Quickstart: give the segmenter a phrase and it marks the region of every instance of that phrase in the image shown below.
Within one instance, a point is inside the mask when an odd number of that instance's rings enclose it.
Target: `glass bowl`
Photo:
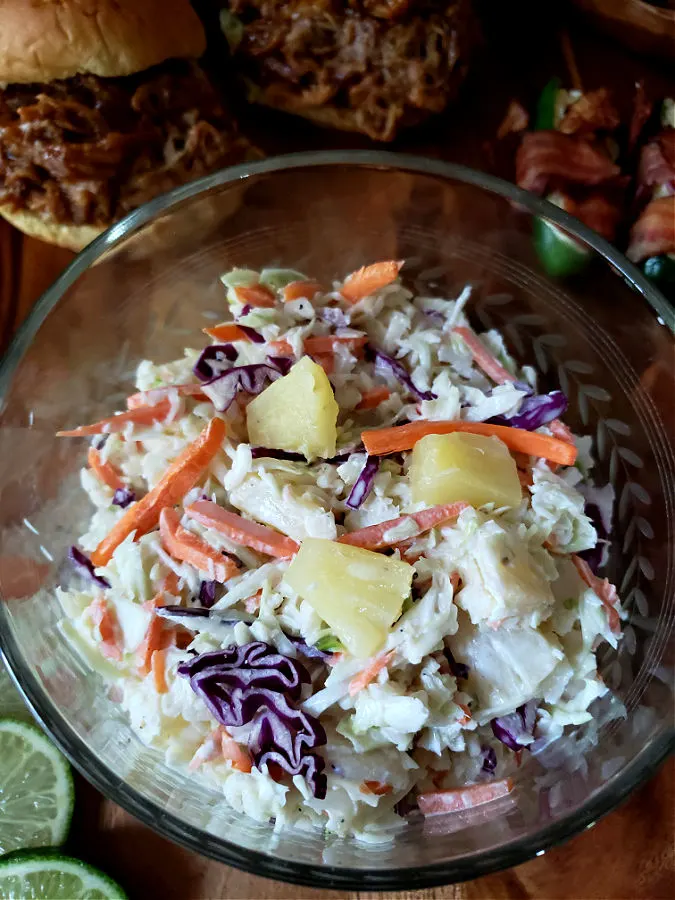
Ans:
[[[327,152],[288,156],[233,168],[179,189],[134,212],[83,251],[39,302],[14,340],[0,372],[0,593],[0,631],[5,658],[34,713],[77,768],[102,792],[167,838],[225,863],[277,879],[336,889],[409,889],[467,879],[519,863],[593,824],[647,778],[674,747],[672,678],[675,557],[674,363],[673,310],[618,251],[565,213],[497,179],[458,166],[382,152]],[[221,796],[188,780],[140,742],[98,676],[77,656],[56,627],[62,613],[52,589],[67,572],[62,562],[89,509],[77,482],[86,442],[58,440],[54,432],[75,422],[97,420],[122,404],[136,363],[145,357],[173,360],[226,305],[218,276],[229,267],[275,265],[300,269],[325,283],[365,263],[384,258],[406,258],[405,279],[418,290],[454,297],[467,282],[475,287],[470,311],[478,326],[500,328],[518,361],[536,364],[546,384],[560,387],[570,396],[569,424],[594,438],[598,482],[611,481],[618,494],[610,550],[610,578],[618,585],[629,616],[618,652],[600,647],[600,670],[614,697],[598,702],[596,722],[577,728],[544,758],[529,756],[518,771],[512,804],[494,814],[490,809],[413,820],[384,844],[371,845],[309,831],[276,831],[227,809]],[[533,215],[549,219],[575,236],[595,259],[585,274],[562,285],[541,273],[530,241]]]

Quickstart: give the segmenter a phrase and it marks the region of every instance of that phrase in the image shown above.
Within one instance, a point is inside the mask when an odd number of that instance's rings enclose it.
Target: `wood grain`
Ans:
[[[418,892],[379,895],[403,900],[564,900],[672,900],[675,896],[675,763],[671,761],[624,805],[579,837],[521,866],[468,883]],[[510,154],[492,140],[510,98],[517,97],[528,106],[551,74],[564,72],[558,39],[547,18],[554,3],[516,2],[512,4],[492,4],[496,11],[487,30],[489,39],[498,33],[503,39],[493,45],[456,108],[436,123],[402,138],[397,149],[440,157],[509,175]],[[213,900],[217,898],[272,900],[330,900],[344,895],[272,882],[207,860],[165,841],[78,778],[76,813],[67,850],[110,873],[126,887],[132,900]],[[24,239],[0,219],[0,351],[4,348],[33,304],[73,257],[69,252]],[[610,84],[623,104],[629,103],[634,80],[645,75],[655,92],[675,94],[674,74],[626,53],[593,33],[572,29],[573,41],[586,87]],[[369,146],[360,139],[317,130],[301,124],[289,129],[289,120],[256,112],[244,116],[244,125],[269,153],[326,147]],[[352,893],[352,899],[376,895]]]

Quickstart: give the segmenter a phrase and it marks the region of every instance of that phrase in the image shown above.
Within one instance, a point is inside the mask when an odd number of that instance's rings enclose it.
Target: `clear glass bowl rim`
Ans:
[[[667,757],[675,752],[675,729],[667,730],[626,766],[622,772],[581,809],[532,834],[510,842],[496,850],[473,853],[459,860],[391,871],[312,865],[284,861],[240,846],[185,824],[180,818],[142,796],[100,762],[62,716],[53,717],[44,702],[44,692],[39,681],[21,657],[19,648],[12,636],[4,604],[0,603],[0,652],[17,687],[36,718],[80,773],[104,795],[161,835],[190,850],[251,873],[296,884],[343,890],[411,890],[468,880],[520,864],[580,833],[623,802],[631,792],[651,777]],[[125,240],[133,232],[179,204],[209,190],[257,176],[304,168],[339,166],[369,167],[446,178],[485,190],[558,225],[604,258],[616,271],[651,306],[661,324],[675,334],[675,309],[630,261],[603,238],[558,207],[499,178],[464,166],[418,156],[382,151],[321,151],[294,153],[228,168],[163,194],[129,214],[84,248],[40,298],[16,333],[0,364],[0,410],[15,370],[46,317],[76,280],[104,254]]]

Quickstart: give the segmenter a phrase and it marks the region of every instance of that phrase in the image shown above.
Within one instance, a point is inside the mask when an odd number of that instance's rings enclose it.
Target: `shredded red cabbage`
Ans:
[[[259,691],[260,699],[264,701],[264,695],[271,696],[267,703],[261,706],[253,721],[253,729],[249,738],[249,747],[258,768],[274,763],[293,776],[299,775],[304,777],[316,798],[321,799],[326,797],[327,779],[323,771],[326,761],[318,754],[309,751],[327,742],[325,732],[317,719],[292,708],[286,698],[271,691]]]
[[[536,700],[532,700],[517,708],[515,712],[505,716],[495,718],[491,722],[492,731],[496,738],[511,750],[516,751],[524,749],[527,745],[522,743],[523,738],[533,738],[536,721],[536,713],[538,704]]]
[[[272,366],[260,363],[231,368],[223,374],[203,384],[203,390],[212,402],[216,410],[220,412],[226,411],[234,400],[240,389],[249,394],[259,394],[266,386],[268,381],[273,381],[281,376],[278,369]]]
[[[308,658],[324,660],[331,656],[330,652],[324,651],[313,645],[308,644],[303,638],[287,635],[286,635],[290,642],[297,648],[298,652]]]
[[[252,458],[266,458],[280,459],[290,461],[306,462],[305,456],[300,453],[273,448],[261,447],[251,447]],[[363,445],[358,446],[340,453],[333,457],[317,460],[320,462],[334,464],[340,464],[347,461],[352,454],[358,452],[363,452]]]
[[[253,328],[249,326],[241,324],[238,324],[238,326],[247,336],[252,343],[260,344],[265,342],[265,338],[257,331]]]
[[[483,745],[481,748],[481,753],[483,760],[481,771],[488,774],[492,774],[496,771],[497,761],[496,752],[494,748]]]
[[[401,382],[416,399],[421,400],[431,400],[436,399],[437,395],[431,391],[422,391],[415,385],[410,375],[403,365],[397,360],[371,345],[366,345],[366,357],[374,360],[376,368],[388,370]]]
[[[234,315],[236,319],[242,318],[249,314],[253,309],[253,305],[246,303],[241,309],[238,315]]]
[[[305,455],[295,452],[282,450],[274,448],[258,447],[251,447],[252,459],[262,458],[281,459],[291,461],[299,461],[306,462]]]
[[[136,501],[136,496],[135,492],[127,488],[119,488],[115,490],[112,501],[112,504],[124,509],[132,503]]]
[[[448,662],[452,675],[457,679],[466,679],[469,675],[469,668],[466,664],[456,661],[450,649],[445,646],[443,653]]]
[[[215,581],[202,581],[200,585],[199,595],[199,600],[204,608],[210,609],[214,604],[216,600],[216,591],[219,583]]]
[[[238,727],[250,723],[254,724],[248,743],[257,767],[274,762],[291,775],[301,775],[305,777],[315,797],[323,799],[326,793],[325,760],[315,750],[326,743],[326,736],[323,728],[317,719],[299,710],[292,705],[300,700],[303,685],[310,682],[309,674],[299,662],[279,653],[271,646],[262,642],[254,642],[239,647],[231,646],[223,650],[206,653],[180,664],[177,671],[190,679],[191,688],[201,697],[216,720],[226,727]]]
[[[293,360],[288,357],[267,356],[267,358],[270,364],[278,369],[282,375],[286,375],[290,370],[293,364]]]
[[[518,412],[508,416],[495,416],[488,420],[491,424],[506,425],[532,431],[562,416],[568,408],[568,402],[566,397],[561,391],[557,390],[543,395],[533,394],[523,399]]]
[[[352,509],[357,509],[362,505],[372,489],[374,481],[379,469],[380,459],[376,457],[367,457],[363,468],[352,488],[345,504]]]
[[[90,559],[81,551],[76,546],[71,546],[68,553],[68,557],[73,564],[77,567],[92,581],[102,588],[110,588],[110,583],[106,578],[96,575],[94,566]]]
[[[202,381],[208,381],[220,375],[229,368],[228,363],[235,362],[238,356],[238,352],[232,344],[216,344],[207,347],[203,350],[193,368],[193,372],[197,378]]]
[[[317,316],[334,327],[339,328],[345,328],[349,326],[350,322],[350,318],[343,310],[338,307],[325,307],[317,310]]]

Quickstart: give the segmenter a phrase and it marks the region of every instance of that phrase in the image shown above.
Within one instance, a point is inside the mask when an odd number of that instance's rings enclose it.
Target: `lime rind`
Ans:
[[[0,899],[15,900],[30,897],[34,900],[128,900],[127,895],[115,881],[97,869],[83,862],[50,850],[37,851],[18,851],[0,859]]]
[[[21,848],[58,845],[64,842],[70,826],[74,802],[74,786],[69,764],[58,750],[37,726],[11,718],[0,719],[0,854]]]

